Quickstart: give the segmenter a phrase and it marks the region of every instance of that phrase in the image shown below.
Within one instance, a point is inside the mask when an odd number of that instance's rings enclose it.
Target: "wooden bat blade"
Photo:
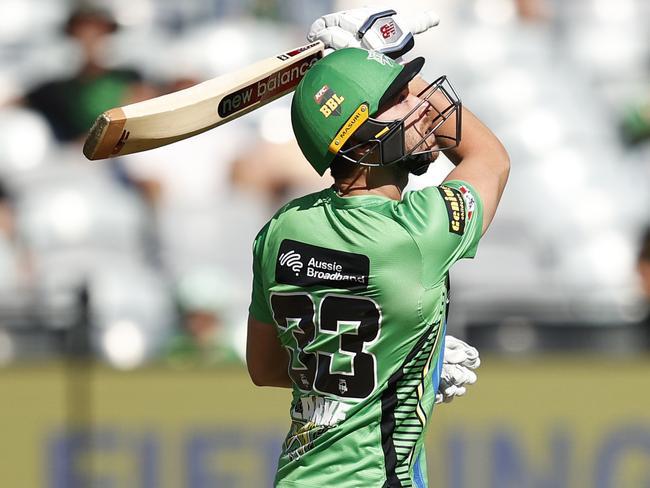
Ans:
[[[241,70],[212,79],[189,88],[141,102],[109,110],[100,115],[91,128],[84,145],[83,152],[88,159],[95,160],[138,152],[163,146],[199,134],[254,110],[294,90],[308,69],[322,56],[324,47],[322,42],[318,41],[258,62]]]

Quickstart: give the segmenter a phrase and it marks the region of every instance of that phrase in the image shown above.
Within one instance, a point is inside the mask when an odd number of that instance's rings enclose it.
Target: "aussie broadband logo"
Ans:
[[[306,271],[307,276],[321,279],[344,280],[350,280],[357,281],[360,283],[364,283],[365,277],[361,275],[347,275],[342,273],[344,270],[343,266],[336,261],[318,260],[312,257],[309,261]]]
[[[368,256],[311,245],[297,241],[286,239],[281,243],[276,264],[276,281],[280,283],[302,286],[311,286],[318,285],[344,289],[367,289],[370,265]]]
[[[289,268],[298,276],[304,265],[301,260],[301,255],[292,250],[285,253],[281,254],[279,259],[280,265],[285,266]]]

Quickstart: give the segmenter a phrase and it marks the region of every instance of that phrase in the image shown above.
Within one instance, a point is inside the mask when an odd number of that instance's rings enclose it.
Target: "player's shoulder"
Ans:
[[[295,213],[295,212],[308,210],[312,208],[315,208],[323,204],[329,197],[329,193],[328,189],[324,189],[292,199],[278,210],[274,216],[274,218],[287,214]]]
[[[445,208],[451,205],[455,208],[457,205],[467,209],[470,212],[474,210],[476,206],[481,204],[479,195],[470,183],[460,180],[450,180],[435,186],[430,186],[417,190],[408,191],[404,196],[401,203],[405,208],[423,208],[431,212],[431,207]]]
[[[270,218],[257,234],[256,241],[265,238],[270,233],[276,230],[283,222],[296,218],[300,218],[303,214],[299,213],[310,210],[308,209],[316,208],[323,204],[327,197],[327,190],[321,190],[292,199],[277,210],[274,215]]]
[[[442,230],[448,225],[450,231],[461,236],[466,223],[479,208],[480,201],[475,190],[469,183],[454,179],[435,186],[430,186],[420,189],[406,192],[397,209],[397,218],[401,221],[403,226],[413,233],[430,235]]]

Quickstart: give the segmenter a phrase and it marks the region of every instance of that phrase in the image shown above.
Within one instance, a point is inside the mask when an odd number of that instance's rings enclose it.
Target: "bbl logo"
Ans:
[[[341,105],[345,99],[344,97],[338,95],[331,90],[328,85],[324,85],[314,96],[314,100],[320,107],[320,111],[326,118],[332,115],[337,116],[341,116]]]

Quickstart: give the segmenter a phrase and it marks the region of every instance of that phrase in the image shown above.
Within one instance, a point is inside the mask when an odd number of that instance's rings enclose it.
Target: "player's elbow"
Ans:
[[[269,386],[268,383],[257,377],[251,376],[252,382],[255,386],[260,387]]]
[[[259,386],[266,386],[267,382],[267,375],[265,365],[258,359],[260,358],[250,354],[247,354],[246,363],[249,376],[254,385]]]
[[[510,168],[510,157],[504,145],[495,137],[492,142],[488,147],[486,153],[486,157],[490,159],[492,167],[507,179]]]
[[[247,367],[250,378],[254,385],[259,387],[270,386],[277,386],[283,377],[286,377],[286,370],[282,371],[277,368],[277,365],[271,364],[265,364],[254,360],[247,362]]]
[[[254,385],[260,387],[269,385],[265,378],[263,373],[258,370],[260,369],[253,367],[255,366],[248,362],[247,367],[250,379]]]
[[[502,153],[500,157],[500,176],[501,188],[503,189],[507,182],[509,177],[511,164],[510,161],[510,157],[508,153],[504,147]]]
[[[488,167],[490,172],[496,180],[499,198],[502,193],[509,177],[510,171],[510,157],[506,149],[499,141],[495,140],[485,155],[484,164]]]

